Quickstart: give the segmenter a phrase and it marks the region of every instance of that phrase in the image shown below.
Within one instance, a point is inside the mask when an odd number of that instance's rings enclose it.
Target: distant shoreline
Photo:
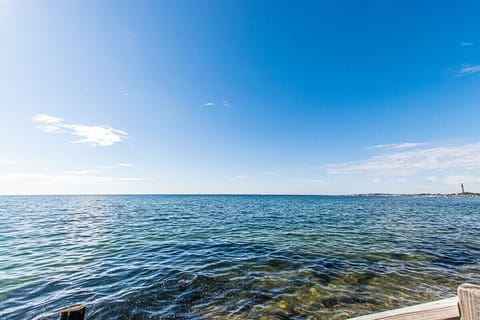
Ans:
[[[428,193],[406,194],[400,194],[382,193],[378,193],[358,194],[354,194],[351,196],[381,196],[402,197],[443,197],[464,198],[480,198],[480,193],[466,192],[464,193],[451,193],[447,194],[439,193]]]

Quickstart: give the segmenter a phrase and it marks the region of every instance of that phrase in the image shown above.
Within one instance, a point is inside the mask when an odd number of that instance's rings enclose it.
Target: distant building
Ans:
[[[465,193],[464,188],[464,186],[462,182],[461,185],[462,193]]]

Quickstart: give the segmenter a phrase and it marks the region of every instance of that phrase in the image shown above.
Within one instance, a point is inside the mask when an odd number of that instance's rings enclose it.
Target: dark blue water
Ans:
[[[462,282],[480,282],[480,199],[391,197],[261,196],[163,196],[58,196],[0,197],[0,319],[58,318],[58,309],[71,304],[84,302],[87,306],[87,319],[286,319],[344,319],[352,316],[455,295],[455,289]]]

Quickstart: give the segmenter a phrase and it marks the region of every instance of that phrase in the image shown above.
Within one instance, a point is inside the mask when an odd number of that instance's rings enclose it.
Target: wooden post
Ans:
[[[85,314],[86,306],[82,304],[77,304],[61,309],[60,312],[60,320],[84,320]]]
[[[458,287],[458,300],[460,315],[462,320],[476,320],[480,319],[480,285],[477,285],[465,283]]]

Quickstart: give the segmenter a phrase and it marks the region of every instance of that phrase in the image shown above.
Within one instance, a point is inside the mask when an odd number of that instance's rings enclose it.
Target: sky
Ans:
[[[56,1],[0,0],[0,194],[134,194],[138,193],[273,194],[317,194],[459,192],[462,181],[467,191],[480,192],[480,4],[476,1],[192,1]]]

